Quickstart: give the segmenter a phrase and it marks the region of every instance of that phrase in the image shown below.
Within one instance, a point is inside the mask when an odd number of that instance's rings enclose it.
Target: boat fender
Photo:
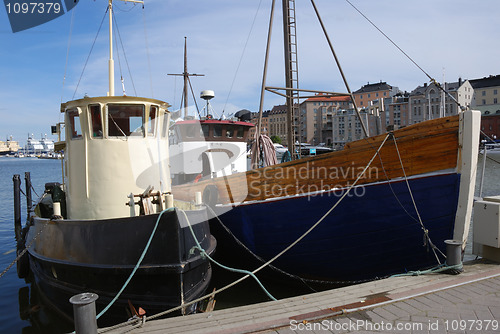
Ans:
[[[217,203],[218,199],[218,190],[217,186],[213,185],[207,185],[203,191],[202,199],[204,204],[212,208],[214,208]]]
[[[30,272],[29,257],[28,253],[26,251],[18,260],[16,264],[17,273],[18,277],[22,279],[28,277]],[[24,227],[21,233],[21,240],[18,240],[16,254],[18,257],[25,249],[25,238],[29,228],[28,227]]]
[[[16,264],[17,272],[17,276],[22,279],[28,277],[30,272],[29,257],[28,253],[26,251],[18,260]],[[17,249],[16,253],[18,257],[19,255],[25,249]]]

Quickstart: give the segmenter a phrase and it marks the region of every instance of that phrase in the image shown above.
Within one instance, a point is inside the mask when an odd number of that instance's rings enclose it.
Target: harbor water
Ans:
[[[15,265],[0,278],[0,307],[3,311],[0,315],[0,333],[63,333],[72,331],[71,325],[53,313],[39,301],[36,291],[24,280],[17,277],[16,267]],[[34,191],[33,196],[34,200],[43,193],[44,184],[48,182],[61,182],[61,161],[32,158],[22,158],[0,157],[0,271],[4,271],[16,257],[16,242],[14,237],[13,188],[12,178],[14,174],[20,174],[22,182],[22,189],[24,192],[24,172],[30,172]],[[268,300],[264,293],[258,289],[257,284],[246,283],[245,287],[229,291],[220,296],[216,296],[216,308],[225,307]],[[500,154],[496,153],[490,155],[486,162],[485,179],[483,183],[483,196],[500,195]],[[297,291],[282,292],[283,286],[276,286],[269,289],[273,292],[277,292],[277,297],[282,297]],[[23,227],[26,216],[26,200],[24,196],[21,197]],[[476,195],[478,195],[481,172],[477,171],[478,181],[476,187]],[[482,167],[482,156],[480,156],[478,165]],[[226,282],[235,275],[227,275]],[[220,271],[217,276],[224,275]],[[466,252],[470,252],[470,246]]]

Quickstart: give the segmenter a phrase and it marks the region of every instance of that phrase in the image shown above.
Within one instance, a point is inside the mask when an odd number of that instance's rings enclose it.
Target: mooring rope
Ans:
[[[162,216],[166,212],[174,210],[174,208],[168,208],[162,211],[161,211],[158,217],[154,227],[152,231],[148,241],[138,261],[133,270],[126,281],[122,287],[110,303],[97,315],[96,319],[98,319],[109,310],[109,309],[116,301],[127,286],[133,277],[143,260],[148,250],[158,226]]]
[[[418,218],[418,220],[424,233],[424,246],[426,241],[428,242],[436,258],[437,262],[441,265],[441,261],[440,261],[438,256],[436,253],[436,249],[446,259],[446,255],[442,253],[442,251],[434,245],[429,235],[429,231],[425,226],[423,222],[419,212],[408,180],[399,150],[395,136],[391,132],[395,146],[401,166],[404,177],[410,196],[412,202]]]
[[[277,299],[269,292],[255,275],[251,272],[247,270],[234,268],[226,266],[218,262],[209,255],[201,246],[195,234],[191,224],[184,210],[178,210],[182,212],[187,222],[190,231],[193,237],[196,244],[194,248],[198,249],[201,253],[202,257],[205,257],[220,267],[229,271],[249,275],[253,278],[265,293],[271,300],[276,301]]]

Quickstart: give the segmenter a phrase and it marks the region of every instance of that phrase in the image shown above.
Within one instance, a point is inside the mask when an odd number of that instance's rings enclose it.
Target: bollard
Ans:
[[[195,205],[202,205],[202,196],[201,192],[195,192]]]
[[[14,199],[13,197],[14,203],[14,218],[15,232],[16,240],[19,242],[21,239],[21,232],[22,228],[21,219],[21,209],[20,188],[21,182],[19,174],[15,174],[13,177]]]
[[[31,215],[31,211],[33,210],[32,194],[31,189],[32,189],[30,172],[25,172],[25,185],[26,195],[26,199],[27,207],[26,205],[27,211],[27,219],[29,219]]]
[[[60,202],[54,202],[53,205],[53,215],[56,216],[61,216],[61,207]]]
[[[446,248],[446,257],[447,255],[446,263],[448,266],[452,266],[457,265],[461,263],[462,255],[461,257],[462,249],[462,242],[458,240],[445,240]]]
[[[73,306],[74,317],[75,333],[78,334],[97,334],[97,322],[96,315],[95,302],[98,298],[98,295],[94,293],[81,293],[70,298],[70,302]]]
[[[174,199],[172,194],[167,194],[166,197],[166,207],[167,209],[170,208],[174,207]]]

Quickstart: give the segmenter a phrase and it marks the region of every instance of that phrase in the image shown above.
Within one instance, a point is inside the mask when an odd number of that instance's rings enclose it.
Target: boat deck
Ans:
[[[470,332],[493,333],[500,333],[500,265],[486,260],[476,260],[465,264],[463,273],[459,275],[439,274],[416,276],[397,277],[290,298],[204,313],[146,322],[140,328],[124,327],[105,332],[110,333],[249,333],[255,332],[276,333],[343,333],[368,331],[409,333],[413,332],[432,333]]]

